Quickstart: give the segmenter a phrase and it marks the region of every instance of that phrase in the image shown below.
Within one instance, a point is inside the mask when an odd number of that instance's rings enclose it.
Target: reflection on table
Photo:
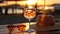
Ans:
[[[31,28],[36,29],[36,28],[38,29],[30,33],[33,34],[60,34],[60,23],[56,23],[54,24],[56,25],[51,28],[37,28],[36,23],[37,22],[31,22]],[[9,34],[9,30],[7,28],[8,25],[0,25],[0,34]],[[29,32],[28,31],[29,27],[29,23],[27,22],[28,23],[24,23],[12,24],[15,26],[24,24],[22,25],[26,25],[25,32],[24,30],[23,34],[28,34]],[[18,32],[20,31],[16,28],[18,27],[15,27],[11,34],[22,34],[22,32]],[[38,30],[40,31],[37,31]]]

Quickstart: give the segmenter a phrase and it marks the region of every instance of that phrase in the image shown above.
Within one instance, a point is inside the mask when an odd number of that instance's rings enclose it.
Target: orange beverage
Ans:
[[[35,17],[36,15],[36,11],[30,10],[26,10],[28,11],[24,11],[24,17],[28,19],[31,19]]]
[[[37,18],[37,23],[36,24],[40,27],[45,27],[54,25],[55,23],[54,17],[51,15],[38,15]]]
[[[19,32],[23,32],[25,29],[26,25],[18,25],[17,27],[19,31]]]

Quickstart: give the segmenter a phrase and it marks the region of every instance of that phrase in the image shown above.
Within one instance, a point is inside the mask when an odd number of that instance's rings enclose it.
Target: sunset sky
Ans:
[[[46,3],[44,4],[48,5],[56,4],[60,4],[60,0],[46,0]],[[0,3],[0,6],[7,6],[8,3],[8,5],[15,4],[16,4],[16,1],[8,1],[6,5],[6,0],[4,3]],[[43,5],[44,3],[44,0],[32,0],[34,1],[30,0],[30,3],[33,3],[34,5],[33,1],[37,2],[38,5]],[[17,1],[17,4],[22,5],[28,4],[27,3],[27,1]],[[29,2],[28,1],[28,3],[29,3]]]
[[[60,4],[60,0],[46,0],[48,4]]]
[[[53,4],[60,4],[60,0],[46,0],[46,4],[48,5]],[[43,4],[44,2],[44,0],[38,0],[38,3]]]

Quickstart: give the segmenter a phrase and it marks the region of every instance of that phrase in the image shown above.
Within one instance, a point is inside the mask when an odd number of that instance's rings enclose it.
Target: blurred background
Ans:
[[[32,7],[33,6],[38,9],[36,9],[37,14],[36,17],[31,20],[31,22],[35,22],[36,20],[37,15],[41,13],[42,11],[41,10],[43,9],[41,9],[44,4],[44,0],[30,0],[28,3],[28,0],[0,0],[0,25],[8,24],[12,24],[21,23],[27,22],[29,21],[25,18],[24,17],[23,15],[24,9],[27,5],[31,5],[33,3]],[[52,13],[51,11],[51,15],[53,15],[55,19],[60,20],[60,0],[46,0],[45,3],[47,7],[46,6],[46,10],[51,9]],[[32,1],[32,2],[31,3],[31,1]],[[40,10],[39,11],[39,9],[40,9]]]

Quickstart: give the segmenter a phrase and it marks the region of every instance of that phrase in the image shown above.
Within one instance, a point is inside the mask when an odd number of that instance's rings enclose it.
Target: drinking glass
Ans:
[[[36,15],[36,11],[31,9],[25,9],[24,12],[24,17],[29,20],[29,32],[31,32],[30,27],[30,23],[31,19],[33,19]]]

